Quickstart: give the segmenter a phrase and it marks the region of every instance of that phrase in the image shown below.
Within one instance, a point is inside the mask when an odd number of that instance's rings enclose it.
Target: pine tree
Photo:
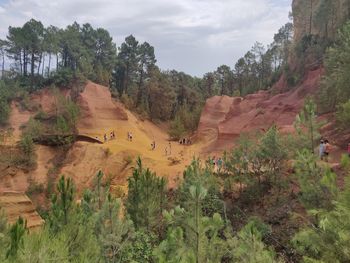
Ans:
[[[296,120],[294,125],[299,137],[301,144],[305,143],[304,147],[299,147],[299,149],[308,148],[313,154],[316,146],[316,142],[320,139],[320,135],[319,130],[323,124],[317,121],[316,110],[316,105],[312,99],[308,97],[305,101],[304,107],[301,112],[297,115]]]
[[[69,215],[73,207],[74,198],[75,190],[74,184],[71,178],[66,178],[62,175],[57,184],[57,190],[58,194],[53,194],[51,202],[52,202],[52,210],[49,219],[50,224],[52,229],[55,231],[59,230],[63,226],[68,224],[69,220]]]
[[[296,235],[292,241],[300,254],[303,255],[305,262],[350,262],[350,256],[349,252],[350,242],[350,182],[350,178],[347,176],[344,189],[334,201],[334,209],[327,211],[319,210],[314,212],[319,214],[318,219],[315,224],[310,223],[310,226],[302,230]]]
[[[160,227],[159,222],[160,217],[165,204],[166,196],[165,197],[166,182],[164,178],[159,178],[152,172],[148,169],[145,169],[142,165],[141,157],[137,158],[137,167],[134,169],[133,174],[128,180],[128,195],[126,203],[126,208],[137,230],[143,227],[147,231],[154,231],[158,227]]]
[[[133,230],[132,221],[126,218],[122,218],[120,212],[120,206],[121,208],[120,200],[114,199],[109,193],[106,199],[103,204],[102,209],[98,212],[98,216],[96,226],[98,237],[100,243],[103,256],[106,262],[124,262],[123,260],[127,256],[126,252],[129,248],[131,244],[131,240],[134,238],[134,234]]]
[[[19,249],[23,247],[23,238],[27,230],[27,224],[26,220],[21,217],[19,217],[15,224],[11,227],[9,231],[10,239],[10,245],[6,255],[7,258],[15,258],[17,255]]]
[[[295,173],[298,179],[301,190],[300,195],[300,200],[307,209],[322,209],[320,208],[329,209],[332,207],[332,198],[337,195],[336,179],[336,175],[329,170],[331,169],[321,167],[317,162],[317,157],[307,150],[305,149],[300,152],[298,152],[297,157],[295,164]]]

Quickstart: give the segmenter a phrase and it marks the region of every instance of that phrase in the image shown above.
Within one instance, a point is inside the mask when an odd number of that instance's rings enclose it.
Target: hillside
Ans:
[[[249,95],[243,98],[239,97],[215,96],[207,100],[202,113],[197,134],[199,141],[205,141],[208,145],[202,150],[205,152],[218,152],[229,149],[234,146],[234,142],[241,134],[259,131],[265,131],[275,123],[282,133],[292,132],[295,118],[302,108],[305,97],[310,96],[316,93],[319,87],[319,83],[323,70],[317,69],[306,74],[301,84],[295,88],[285,92],[274,94],[274,91],[286,89],[286,85],[283,81],[283,77],[270,91],[260,91],[257,93]]]

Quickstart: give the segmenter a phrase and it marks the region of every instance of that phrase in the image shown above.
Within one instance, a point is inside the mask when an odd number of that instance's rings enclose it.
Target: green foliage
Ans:
[[[167,240],[163,241],[157,249],[155,253],[157,258],[162,262],[167,262],[175,254],[177,260],[184,263],[186,259],[190,262],[220,262],[225,252],[224,243],[219,235],[219,231],[223,229],[225,225],[220,215],[216,213],[211,217],[205,217],[202,212],[207,190],[198,184],[190,186],[189,191],[189,196],[186,202],[187,209],[184,209],[178,206],[175,209],[168,212],[164,212],[164,216],[169,226]],[[174,233],[180,242],[176,244],[173,244]],[[187,233],[184,237],[182,233]]]
[[[348,51],[350,47],[350,23],[346,23],[342,29],[338,32],[338,36],[336,42],[333,47],[332,47],[327,50],[326,57],[325,61],[326,73],[321,84],[321,88],[319,94],[319,107],[322,112],[328,112],[336,110],[337,106],[347,102],[350,98],[350,92],[348,88],[348,84],[350,80],[348,72],[350,67],[350,57]]]
[[[348,154],[343,154],[341,157],[341,164],[342,168],[346,170],[346,171],[350,171],[350,158]]]
[[[277,127],[274,125],[264,134],[260,141],[259,151],[264,165],[267,169],[266,173],[267,173],[268,180],[272,180],[269,178],[274,178],[274,182],[276,185],[278,175],[280,175],[281,171],[284,166],[284,163],[287,159],[287,153],[285,149],[281,139],[279,135]]]
[[[10,113],[10,109],[9,102],[13,95],[10,88],[11,88],[10,85],[6,84],[3,80],[0,80],[0,125],[2,125],[6,123],[8,119]]]
[[[44,128],[43,124],[39,121],[35,119],[31,118],[30,118],[26,125],[26,127],[24,133],[26,135],[36,139],[43,135],[44,133]]]
[[[69,215],[73,207],[74,196],[75,192],[75,188],[71,178],[64,179],[66,178],[62,175],[58,182],[57,186],[57,190],[58,194],[53,194],[51,199],[52,205],[52,210],[50,215],[49,220],[51,227],[54,231],[57,231],[69,223]]]
[[[317,157],[308,150],[305,149],[298,153],[297,158],[295,162],[295,173],[298,179],[301,190],[299,198],[303,205],[308,209],[328,209],[332,208],[332,199],[336,196],[337,192],[336,181],[336,175],[331,172],[329,168],[324,168],[319,166],[317,162]]]
[[[120,200],[114,199],[109,193],[103,205],[101,210],[99,211],[95,227],[98,235],[99,242],[101,247],[102,255],[106,262],[125,262],[131,245],[131,240],[134,236],[133,228],[131,220],[125,218],[121,218],[120,211]]]
[[[340,127],[344,129],[347,129],[350,125],[350,100],[338,106],[337,112],[336,115],[336,119],[339,126]]]
[[[183,181],[179,189],[177,194],[178,198],[177,202],[182,205],[185,209],[189,209],[186,200],[190,199],[191,195],[190,190],[193,185],[198,185],[206,189],[206,192],[202,206],[202,213],[207,216],[213,216],[213,214],[218,213],[222,215],[224,214],[224,205],[220,191],[220,186],[217,178],[213,175],[213,171],[211,166],[203,167],[201,163],[198,159],[193,159],[191,165],[188,166],[184,172],[183,177]]]
[[[180,117],[175,117],[175,119],[171,122],[169,130],[169,134],[171,138],[171,139],[175,140],[179,140],[183,136],[185,132],[185,128],[183,123]]]
[[[249,183],[251,172],[249,168],[250,159],[251,155],[251,151],[253,150],[253,143],[246,138],[241,136],[236,146],[232,151],[224,153],[224,162],[225,164],[223,173],[225,174],[227,182],[226,183],[226,191],[233,192],[232,186],[233,182],[239,184],[239,188],[240,194],[243,189],[243,185]]]
[[[350,194],[349,192],[350,182],[349,178],[346,178],[346,183],[344,189],[334,201],[334,208],[329,211],[318,211],[318,218],[317,222],[302,230],[294,237],[293,242],[298,251],[304,258],[304,262],[348,262],[350,259],[349,251],[350,243],[349,235],[350,237]]]
[[[315,148],[317,144],[321,137],[319,131],[322,125],[322,123],[317,120],[316,111],[316,105],[311,98],[307,98],[305,102],[304,107],[301,112],[297,115],[296,120],[294,126],[298,134],[297,141],[295,142],[299,149],[305,148],[314,153]]]
[[[232,237],[227,240],[228,244],[229,257],[232,262],[245,262],[243,263],[258,262],[266,263],[275,262],[282,262],[276,258],[275,252],[267,248],[262,241],[262,238],[271,230],[259,220],[255,219],[251,219],[239,232],[236,237]]]
[[[10,231],[9,229],[10,241],[10,245],[6,255],[7,258],[13,258],[17,255],[18,251],[22,246],[23,248],[23,238],[26,232],[26,224],[27,226],[26,220],[21,217],[19,217],[15,224],[11,226]]]
[[[34,144],[33,139],[30,134],[24,134],[21,139],[19,143],[19,145],[22,151],[25,155],[25,156],[29,158],[32,157],[33,154],[35,149],[34,148]]]
[[[137,230],[145,228],[148,231],[154,231],[160,227],[159,221],[161,217],[162,210],[165,204],[165,196],[166,182],[164,178],[160,178],[148,169],[146,169],[142,166],[142,162],[139,157],[137,160],[137,166],[134,170],[132,176],[128,178],[128,197],[125,206]]]

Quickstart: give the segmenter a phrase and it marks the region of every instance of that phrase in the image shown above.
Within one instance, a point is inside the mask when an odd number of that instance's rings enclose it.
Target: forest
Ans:
[[[205,100],[213,96],[245,96],[261,90],[277,92],[271,88],[281,79],[285,79],[287,90],[292,90],[312,68],[322,67],[325,72],[316,96],[306,96],[303,108],[297,115],[293,125],[296,132],[285,135],[274,125],[265,131],[240,135],[236,147],[223,153],[223,165],[213,164],[211,159],[204,161],[194,157],[176,188],[169,188],[166,178],[160,177],[144,165],[142,158],[133,159],[132,175],[127,179],[127,195],[115,195],[111,193],[109,176],[100,170],[94,176],[93,187],[85,189],[82,194],[78,193],[74,181],[63,174],[47,190],[50,207],[39,211],[46,224],[36,231],[28,231],[26,220],[21,217],[12,225],[8,224],[5,214],[0,208],[0,262],[181,262],[185,263],[224,262],[264,263],[279,262],[350,262],[350,157],[345,154],[341,157],[339,168],[335,170],[326,162],[320,162],[316,148],[322,136],[321,129],[326,124],[317,117],[321,114],[333,114],[338,132],[347,132],[350,124],[350,92],[349,88],[350,52],[350,13],[339,15],[350,10],[348,1],[314,0],[302,0],[293,9],[293,21],[282,26],[274,36],[271,45],[265,46],[258,42],[232,66],[223,65],[199,78],[174,70],[162,70],[158,67],[154,47],[148,42],[141,43],[131,34],[118,48],[107,30],[75,22],[63,29],[52,26],[45,27],[39,20],[31,19],[21,27],[9,27],[6,39],[0,40],[0,55],[2,63],[0,86],[0,124],[5,126],[9,118],[11,101],[16,100],[27,110],[31,107],[29,95],[46,87],[67,88],[78,93],[87,79],[110,87],[113,97],[142,118],[158,123],[169,123],[169,136],[175,140],[196,131]],[[19,158],[10,161],[27,168],[34,166],[36,161],[34,146],[46,133],[59,134],[54,143],[70,148],[79,112],[74,100],[56,94],[57,110],[54,116],[49,118],[42,112],[28,122],[16,150]],[[5,69],[5,60],[10,62],[11,70]],[[44,191],[35,186],[29,192]],[[0,142],[7,135],[1,133]]]

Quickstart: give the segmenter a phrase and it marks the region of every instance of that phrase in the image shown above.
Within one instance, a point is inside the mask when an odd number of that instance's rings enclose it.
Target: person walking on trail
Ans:
[[[104,134],[104,142],[107,142],[107,136],[108,135]]]
[[[168,144],[169,151],[169,155],[173,154],[172,153],[171,144],[170,140]]]
[[[152,150],[155,150],[156,146],[156,142],[154,140],[152,143]]]
[[[322,161],[324,157],[325,148],[325,144],[323,140],[320,141],[319,150],[319,156]]]
[[[132,142],[133,137],[133,133],[132,135],[131,131],[129,137],[130,135],[130,141]]]
[[[325,140],[324,156],[326,162],[330,161],[329,160],[329,157],[331,149],[331,146],[328,140]]]

